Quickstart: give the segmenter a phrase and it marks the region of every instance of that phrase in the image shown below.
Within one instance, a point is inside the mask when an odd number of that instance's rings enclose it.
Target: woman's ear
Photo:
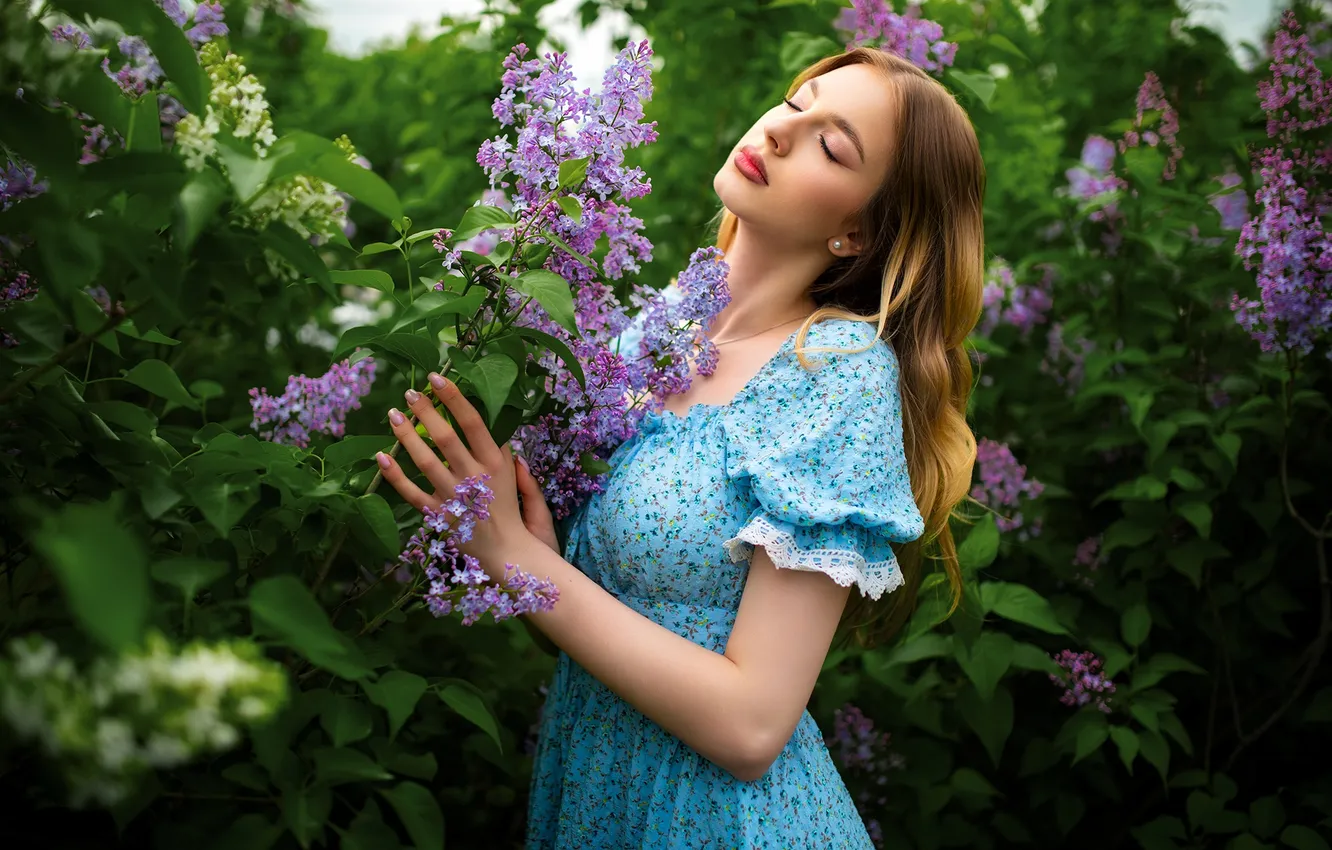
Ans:
[[[852,231],[832,237],[828,243],[829,252],[840,258],[848,258],[857,256],[864,250],[859,231]]]

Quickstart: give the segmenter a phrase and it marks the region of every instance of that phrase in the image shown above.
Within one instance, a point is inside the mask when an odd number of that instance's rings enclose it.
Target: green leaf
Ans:
[[[1013,698],[1007,688],[998,686],[991,701],[982,700],[974,687],[964,689],[957,695],[956,704],[960,715],[980,739],[995,766],[999,765],[1004,745],[1013,728],[1014,716]]]
[[[244,206],[248,206],[258,195],[270,178],[273,167],[273,159],[269,157],[260,158],[255,155],[252,146],[238,140],[229,140],[221,137],[217,146],[218,156],[237,199]]]
[[[394,281],[388,273],[379,270],[369,269],[360,269],[358,270],[333,270],[329,272],[330,278],[335,285],[348,285],[368,288],[391,294],[394,289]]]
[[[1133,771],[1133,764],[1138,754],[1139,748],[1139,740],[1137,734],[1131,729],[1125,726],[1116,725],[1110,727],[1109,732],[1111,738],[1116,745],[1122,762],[1131,776]]]
[[[447,315],[459,315],[471,318],[480,309],[486,298],[487,292],[483,287],[475,286],[463,294],[441,291],[430,291],[417,297],[414,303],[410,305],[394,323],[392,330],[397,331],[414,323]]]
[[[378,348],[406,359],[428,372],[436,370],[440,364],[439,348],[435,343],[420,336],[408,333],[389,333],[366,343],[371,349]]]
[[[260,497],[257,474],[242,474],[193,482],[189,487],[189,495],[204,517],[220,536],[225,537],[254,505],[258,503]],[[208,460],[206,453],[190,460]]]
[[[280,222],[270,222],[260,236],[260,242],[286,260],[299,274],[314,280],[328,291],[330,295],[336,295],[332,287],[332,279],[325,263],[313,246],[290,227]]]
[[[220,775],[223,779],[253,790],[263,792],[270,788],[267,774],[254,763],[244,762],[242,763],[234,764],[221,771]]]
[[[997,83],[994,77],[986,73],[970,73],[950,69],[947,74],[949,78],[955,81],[978,98],[984,108],[988,110],[996,89]]]
[[[288,789],[281,795],[280,802],[286,824],[302,848],[309,848],[313,843],[322,842],[324,827],[332,808],[332,792],[325,784]]]
[[[212,222],[227,196],[227,188],[218,172],[210,167],[190,176],[189,180],[179,193],[175,203],[177,226],[172,232],[176,250],[183,255],[187,255],[201,234]]]
[[[162,360],[150,359],[141,362],[126,373],[122,379],[143,389],[157,396],[189,409],[197,409],[197,402],[189,393],[171,367]]]
[[[1250,816],[1249,825],[1250,830],[1260,837],[1266,839],[1274,836],[1285,821],[1285,815],[1284,808],[1279,798],[1275,794],[1257,799],[1250,805],[1249,812]]]
[[[365,257],[398,250],[397,246],[393,244],[382,242],[372,242],[364,246],[361,251],[359,256]]]
[[[427,789],[413,782],[404,782],[389,789],[378,789],[380,794],[388,801],[398,816],[412,841],[419,850],[437,850],[444,845],[444,825],[443,816],[436,799]]]
[[[303,654],[311,662],[346,679],[363,679],[371,674],[369,663],[360,650],[347,636],[332,627],[326,614],[309,590],[295,576],[283,575],[264,579],[255,584],[249,596],[249,604],[256,630],[272,635]]]
[[[1103,715],[1098,713],[1089,715],[1092,719],[1080,726],[1076,734],[1074,754],[1072,764],[1076,764],[1086,757],[1097,751],[1109,736],[1109,728]]]
[[[304,174],[318,178],[336,187],[390,220],[395,220],[403,217],[403,207],[398,195],[389,184],[373,172],[350,161],[344,151],[331,141],[305,131],[294,131],[278,139],[268,154],[274,162],[272,181],[294,174]]]
[[[187,603],[193,599],[199,590],[226,575],[230,570],[229,564],[219,561],[183,556],[168,559],[154,563],[151,568],[152,578],[180,589]]]
[[[211,850],[234,850],[234,848],[245,848],[245,850],[269,850],[286,831],[282,825],[273,822],[263,815],[251,813],[239,816],[222,832],[216,836],[216,840],[209,845]]]
[[[1214,437],[1214,443],[1217,447],[1227,458],[1230,462],[1232,467],[1238,468],[1238,456],[1242,444],[1242,440],[1239,434],[1232,432],[1227,432]]]
[[[980,588],[983,610],[1052,634],[1066,635],[1069,631],[1058,621],[1050,602],[1030,588],[1019,584],[1003,582],[983,582]]]
[[[987,567],[994,561],[999,549],[1000,537],[994,514],[987,513],[976,523],[958,548],[958,559],[963,570],[973,571]]]
[[[582,213],[582,206],[579,201],[575,198],[567,196],[562,196],[557,199],[557,202],[563,212],[577,222],[581,221]]]
[[[1327,841],[1311,828],[1305,826],[1292,824],[1283,830],[1280,837],[1282,843],[1297,850],[1330,850]]]
[[[68,606],[74,618],[91,638],[114,652],[132,646],[139,640],[149,612],[148,554],[141,541],[117,515],[119,500],[114,498],[106,503],[68,503],[59,513],[48,516],[33,537],[33,546],[50,564],[63,589]]]
[[[1010,40],[1006,37],[998,33],[991,33],[987,38],[988,42],[992,45],[1019,58],[1027,60],[1027,55]]]
[[[1010,636],[999,632],[983,631],[969,649],[960,641],[954,642],[954,651],[960,666],[971,680],[982,699],[987,702],[992,698],[995,688],[1009,668],[1013,657],[1014,641]]]
[[[577,159],[565,161],[559,164],[558,179],[558,185],[561,190],[570,190],[578,187],[585,181],[591,157],[584,157]]]
[[[378,556],[385,558],[393,557],[401,551],[400,539],[393,511],[384,498],[376,493],[362,495],[356,499],[357,519],[354,529],[357,533],[358,538],[366,542],[374,548]]]
[[[325,471],[327,472],[351,466],[359,462],[373,462],[375,453],[382,450],[387,451],[394,441],[391,435],[358,435],[345,437],[325,449],[323,455]]]
[[[512,330],[521,336],[544,346],[555,354],[574,377],[582,388],[586,389],[586,379],[581,364],[568,347],[563,341],[547,333],[527,327],[515,326]]]
[[[345,696],[337,696],[329,698],[322,711],[320,717],[321,725],[335,747],[342,747],[368,737],[373,729],[373,719],[371,709],[363,703]]]
[[[1200,537],[1205,539],[1210,537],[1210,533],[1213,515],[1210,505],[1202,501],[1176,499],[1173,508],[1175,513],[1189,522],[1197,531]]]
[[[518,366],[505,354],[489,354],[475,362],[471,362],[462,357],[454,358],[452,364],[473,386],[484,404],[488,415],[488,424],[493,426],[518,375]]]
[[[1156,501],[1161,499],[1167,494],[1167,485],[1152,475],[1144,475],[1132,481],[1121,483],[1110,490],[1103,493],[1092,502],[1093,506],[1110,499],[1125,501]]]
[[[494,741],[498,749],[502,752],[502,745],[497,725],[492,715],[478,694],[463,685],[449,685],[437,690],[438,697],[452,709],[487,733]]]
[[[391,774],[363,753],[354,749],[338,747],[325,747],[316,749],[311,754],[315,767],[315,776],[316,782],[329,786],[351,782],[389,780],[393,778]]]
[[[451,241],[455,243],[466,240],[484,231],[495,228],[512,228],[516,222],[510,214],[496,206],[481,204],[470,208],[465,212],[458,226],[454,228],[454,234]]]
[[[1121,616],[1121,632],[1125,642],[1131,646],[1136,647],[1144,642],[1149,634],[1152,620],[1145,602],[1138,602],[1128,607]]]
[[[950,784],[956,791],[985,797],[1000,796],[1000,792],[980,773],[972,768],[963,767],[956,770],[950,780]]]
[[[367,798],[364,806],[345,831],[339,830],[342,839],[340,850],[397,850],[400,846],[397,833],[383,822],[379,808],[372,798]]]
[[[1165,739],[1157,732],[1150,729],[1144,729],[1138,733],[1140,742],[1140,751],[1144,759],[1155,767],[1164,782],[1168,782],[1170,754],[1169,746]]]
[[[782,69],[789,75],[793,75],[818,60],[831,55],[841,52],[842,47],[827,36],[818,36],[796,30],[792,30],[783,34],[779,55],[779,61]]]
[[[389,719],[389,736],[392,740],[414,711],[419,700],[428,687],[425,679],[413,673],[397,670],[393,670],[385,674],[377,681],[364,680],[362,686],[372,702],[385,710]]]
[[[533,297],[551,317],[558,324],[575,335],[579,333],[575,318],[574,304],[569,284],[559,275],[543,269],[534,269],[522,273],[510,282],[512,287],[523,295]]]

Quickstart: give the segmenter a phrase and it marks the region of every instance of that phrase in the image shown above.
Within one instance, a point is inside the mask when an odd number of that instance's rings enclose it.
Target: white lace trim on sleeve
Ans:
[[[886,592],[892,592],[903,584],[903,578],[895,556],[883,561],[869,562],[860,554],[854,551],[834,549],[801,550],[792,535],[774,525],[760,514],[755,517],[732,538],[724,542],[725,549],[733,562],[747,561],[752,555],[754,545],[763,545],[776,567],[804,571],[823,572],[844,588],[856,584],[864,595],[877,600]]]

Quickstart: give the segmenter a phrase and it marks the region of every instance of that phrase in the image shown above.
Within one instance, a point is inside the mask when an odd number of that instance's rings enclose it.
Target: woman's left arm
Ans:
[[[470,450],[424,395],[408,393],[408,403],[448,463],[446,467],[405,418],[390,416],[392,427],[416,465],[437,490],[427,495],[385,453],[379,455],[385,479],[408,501],[419,508],[438,505],[464,477],[488,473],[494,496],[488,521],[479,523],[466,553],[478,558],[492,579],[502,580],[507,562],[555,583],[560,597],[553,610],[527,615],[552,641],[612,691],[699,753],[745,782],[759,779],[768,769],[789,740],[807,704],[850,592],[822,573],[777,569],[762,546],[756,546],[733,630],[722,655],[698,645],[634,611],[534,537],[523,524],[517,500],[514,466],[509,447],[496,446],[479,414],[450,381],[435,389],[467,438]]]

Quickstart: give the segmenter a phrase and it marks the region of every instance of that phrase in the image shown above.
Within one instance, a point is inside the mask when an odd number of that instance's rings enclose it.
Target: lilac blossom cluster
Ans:
[[[7,211],[16,203],[42,194],[47,188],[46,183],[37,181],[35,170],[28,164],[13,160],[7,160],[3,169],[0,169],[0,212]]]
[[[1171,180],[1175,176],[1178,162],[1183,155],[1183,146],[1178,142],[1179,120],[1178,113],[1165,98],[1161,82],[1154,72],[1148,71],[1139,89],[1136,104],[1137,109],[1133,127],[1127,131],[1118,143],[1120,153],[1143,144],[1153,148],[1163,143],[1170,151],[1162,173],[1162,179]],[[1149,111],[1160,111],[1159,122],[1156,130],[1143,129],[1144,114]]]
[[[1017,284],[1014,270],[1002,257],[995,257],[988,268],[983,289],[983,312],[975,331],[979,336],[988,337],[1001,325],[1009,325],[1017,329],[1025,339],[1035,326],[1046,322],[1047,314],[1053,305],[1051,292],[1057,279],[1057,268],[1050,264],[1041,264],[1042,277],[1036,284]]]
[[[630,320],[609,282],[637,272],[651,257],[651,244],[641,233],[643,222],[631,214],[627,202],[650,193],[651,186],[642,169],[625,166],[625,151],[656,140],[656,123],[643,121],[645,103],[652,95],[650,46],[645,42],[628,44],[604,75],[600,94],[578,89],[566,55],[557,53],[529,59],[527,47],[519,43],[505,59],[500,92],[491,109],[501,125],[517,132],[484,141],[476,155],[492,186],[481,202],[511,211],[514,227],[493,229],[454,245],[451,233],[441,231],[434,240],[446,273],[463,273],[464,250],[488,255],[501,239],[553,245],[543,266],[569,283],[579,332],[574,335],[551,319],[538,302],[509,291],[507,303],[495,305],[494,310],[513,312],[516,323],[548,333],[565,343],[585,373],[582,385],[552,352],[540,360],[552,377],[547,388],[556,410],[519,429],[512,440],[526,458],[556,518],[566,517],[583,498],[601,489],[602,461],[635,430],[644,410],[634,405],[646,396],[687,386],[694,361],[704,375],[710,373],[716,361],[715,348],[700,342],[702,329],[723,304],[725,268],[712,253],[690,265],[681,276],[685,304],[670,306],[666,295],[635,289],[635,300],[648,314],[648,349],[633,356],[612,349],[614,342]],[[560,182],[561,167],[570,165],[585,176]],[[604,243],[606,251],[599,264],[586,258]]]
[[[1109,713],[1108,695],[1115,693],[1115,684],[1101,672],[1102,662],[1093,652],[1076,653],[1066,648],[1052,658],[1064,671],[1060,674],[1049,673],[1049,680],[1065,689],[1059,701],[1068,706],[1078,707],[1092,703],[1100,712]]]
[[[1108,255],[1115,256],[1123,238],[1120,226],[1124,221],[1124,216],[1117,203],[1117,194],[1128,187],[1127,182],[1114,173],[1115,144],[1103,136],[1092,134],[1086,139],[1081,152],[1079,165],[1067,170],[1065,175],[1069,182],[1066,192],[1069,197],[1092,208],[1087,214],[1087,219],[1105,225],[1101,238]]]
[[[499,584],[492,583],[477,558],[462,552],[460,547],[471,540],[476,524],[488,520],[493,493],[486,484],[490,476],[484,474],[463,479],[455,488],[454,497],[436,509],[426,506],[424,523],[409,540],[399,559],[404,567],[424,575],[430,584],[423,597],[427,607],[436,618],[456,612],[461,614],[463,625],[473,625],[488,611],[497,622],[519,615],[551,610],[559,598],[558,588],[552,581],[539,579],[509,563],[505,565],[505,580]]]
[[[864,778],[854,797],[875,846],[883,847],[882,827],[877,820],[866,813],[872,810],[879,810],[887,804],[888,771],[903,769],[906,760],[899,754],[888,750],[892,735],[875,731],[873,721],[857,707],[849,703],[843,708],[834,710],[833,734],[825,740],[835,760],[845,773]]]
[[[1076,548],[1072,561],[1072,565],[1081,569],[1075,575],[1075,581],[1089,588],[1095,585],[1095,578],[1093,574],[1098,571],[1104,560],[1100,550],[1102,539],[1101,534],[1084,539]]]
[[[1094,342],[1081,335],[1068,339],[1063,323],[1056,322],[1051,324],[1047,332],[1047,345],[1046,352],[1038,367],[1042,373],[1052,376],[1057,384],[1065,389],[1069,395],[1074,394],[1082,382],[1085,375],[1085,359],[1096,347]]]
[[[1026,467],[1018,464],[1008,445],[983,437],[977,444],[977,469],[980,479],[973,487],[970,497],[997,512],[996,523],[1001,533],[1023,527],[1023,514],[1018,509],[1023,501],[1037,498],[1043,491],[1044,487],[1040,482],[1026,477]],[[1010,508],[1013,512],[1008,516],[1002,512]],[[1033,527],[1031,533],[1038,533],[1038,527]]]
[[[352,364],[349,359],[336,364],[326,373],[318,378],[296,375],[289,377],[283,394],[275,397],[258,388],[249,389],[253,414],[251,426],[263,438],[273,442],[307,448],[313,434],[323,433],[338,437],[343,436],[347,412],[360,408],[360,398],[369,393],[375,376],[376,364],[371,356]]]
[[[0,314],[17,304],[30,299],[36,295],[37,289],[28,272],[20,269],[16,270],[12,269],[11,264],[0,258],[0,297]],[[0,328],[0,349],[12,348],[18,345],[17,338]]]
[[[847,35],[847,49],[862,46],[876,46],[885,51],[901,56],[927,72],[938,72],[953,64],[958,45],[943,40],[943,27],[936,22],[921,17],[920,5],[909,2],[901,15],[893,12],[891,4],[880,0],[851,0],[851,8],[843,9],[834,23],[835,28]]]
[[[1323,216],[1332,203],[1326,182],[1332,163],[1332,152],[1319,139],[1297,136],[1332,124],[1332,84],[1316,65],[1307,34],[1301,34],[1294,14],[1287,10],[1273,40],[1271,64],[1272,81],[1260,83],[1257,91],[1268,118],[1267,129],[1276,142],[1252,157],[1260,181],[1255,196],[1257,216],[1243,224],[1235,250],[1248,270],[1255,271],[1259,298],[1232,297],[1231,306],[1237,321],[1267,352],[1285,350],[1307,355],[1332,326],[1332,300],[1328,272],[1332,265],[1332,246],[1323,226]]]
[[[1222,185],[1223,191],[1209,197],[1209,203],[1220,214],[1220,227],[1225,230],[1241,230],[1248,219],[1248,195],[1242,188],[1238,188],[1243,182],[1243,177],[1232,171],[1217,177],[1216,181]]]

